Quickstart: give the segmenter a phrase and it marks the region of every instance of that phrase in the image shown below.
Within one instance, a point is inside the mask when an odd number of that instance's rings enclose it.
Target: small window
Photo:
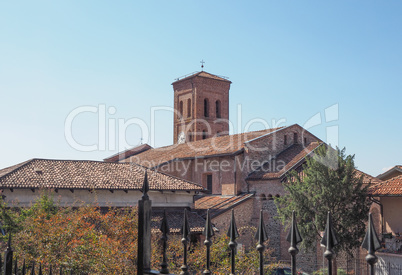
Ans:
[[[221,103],[218,99],[216,102],[216,116],[217,118],[221,118]]]
[[[206,130],[203,130],[202,135],[202,139],[206,139],[207,138],[207,134]]]
[[[180,112],[179,117],[180,119],[183,115],[183,101],[180,101],[179,106],[179,114]]]
[[[268,194],[267,199],[268,200],[273,200],[273,198],[272,194]]]
[[[191,103],[191,99],[188,99],[187,102],[187,117],[191,117],[191,108],[192,110],[191,106],[192,108]]]
[[[208,99],[204,99],[204,117],[209,117],[209,103]]]
[[[307,144],[307,138],[305,136],[304,140],[304,144]]]
[[[191,142],[193,137],[192,133],[190,130],[188,133],[188,138],[189,142]]]
[[[212,193],[212,182],[213,184],[212,179],[212,175],[207,175],[206,178],[207,186],[207,190]]]
[[[284,135],[284,145],[287,145],[287,135]]]
[[[294,133],[294,144],[297,144],[298,142],[298,134],[296,133]]]

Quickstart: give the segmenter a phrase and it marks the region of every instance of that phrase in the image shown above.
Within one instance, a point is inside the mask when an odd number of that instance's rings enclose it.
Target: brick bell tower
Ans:
[[[229,92],[231,81],[224,77],[211,74],[204,71],[201,71],[178,79],[172,83],[174,91],[174,107],[175,111],[174,118],[174,144],[200,140],[212,137],[218,135],[227,135],[229,131]]]

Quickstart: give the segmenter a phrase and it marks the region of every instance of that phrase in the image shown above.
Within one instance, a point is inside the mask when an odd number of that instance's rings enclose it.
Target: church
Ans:
[[[238,249],[254,246],[254,242],[246,231],[258,223],[260,210],[262,209],[269,237],[269,246],[272,250],[272,256],[282,260],[290,260],[284,228],[276,218],[277,210],[274,201],[275,197],[283,196],[285,192],[283,184],[287,179],[288,173],[293,170],[301,172],[306,161],[320,146],[327,146],[324,142],[313,134],[297,124],[281,127],[249,132],[229,134],[229,93],[231,82],[227,78],[209,73],[203,70],[177,79],[172,83],[174,95],[173,144],[168,146],[154,148],[146,143],[98,161],[58,160],[34,159],[0,170],[0,187],[4,200],[10,204],[29,205],[40,193],[41,189],[52,189],[64,205],[72,205],[76,200],[88,203],[96,203],[102,207],[110,206],[123,207],[133,204],[140,198],[144,174],[148,174],[150,186],[150,197],[154,206],[153,215],[160,220],[162,209],[171,209],[172,219],[179,222],[183,208],[191,209],[189,219],[192,232],[198,234],[202,233],[207,210],[210,209],[212,223],[216,229],[224,233],[229,226],[230,212],[234,210],[240,234]],[[317,262],[317,255],[305,258],[304,262],[313,265]],[[171,225],[173,232],[180,232],[180,222]],[[376,180],[362,172],[365,183]]]
[[[194,210],[205,218],[207,208],[211,211],[213,224],[220,230],[224,231],[228,228],[230,211],[234,209],[239,228],[257,224],[260,209],[264,210],[265,220],[270,237],[270,246],[274,248],[273,256],[283,259],[288,259],[288,248],[281,224],[275,218],[277,210],[273,198],[284,194],[283,182],[290,170],[301,170],[306,157],[319,147],[324,145],[323,141],[297,124],[284,127],[234,134],[229,134],[229,93],[231,82],[227,78],[202,71],[178,79],[172,83],[174,94],[174,108],[173,133],[174,145],[157,148],[144,144],[105,159],[104,162],[125,163],[135,163],[159,172],[201,185],[206,191],[195,197]],[[251,245],[252,240],[239,238],[240,247]]]

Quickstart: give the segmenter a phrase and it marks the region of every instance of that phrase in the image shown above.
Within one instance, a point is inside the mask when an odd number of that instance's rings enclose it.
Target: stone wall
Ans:
[[[79,206],[85,204],[94,205],[102,207],[127,207],[136,205],[143,195],[140,190],[130,190],[126,192],[122,190],[114,190],[113,193],[108,190],[97,190],[90,192],[88,190],[76,189],[72,192],[68,189],[59,189],[57,193],[53,192],[54,200],[62,206]],[[173,192],[169,191],[149,191],[149,196],[152,201],[152,207],[193,207],[194,192],[177,191]],[[26,207],[32,205],[41,195],[42,193],[39,189],[34,192],[30,189],[14,189],[11,191],[8,189],[4,189],[2,193],[5,197],[4,201],[11,206],[15,206]]]

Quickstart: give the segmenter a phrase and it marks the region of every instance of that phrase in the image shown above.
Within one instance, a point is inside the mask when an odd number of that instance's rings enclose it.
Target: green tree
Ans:
[[[290,220],[292,211],[295,210],[297,214],[298,226],[303,239],[303,246],[309,250],[315,248],[316,241],[320,237],[320,233],[325,228],[327,212],[331,211],[335,231],[340,245],[336,247],[336,251],[344,251],[352,254],[352,250],[360,245],[365,233],[365,224],[370,205],[367,195],[368,185],[363,184],[363,177],[358,175],[354,162],[354,155],[345,155],[345,149],[339,149],[335,150],[322,144],[307,160],[302,172],[292,171],[288,176],[288,181],[284,184],[287,195],[275,199],[278,209],[278,213],[280,218],[283,223]]]

